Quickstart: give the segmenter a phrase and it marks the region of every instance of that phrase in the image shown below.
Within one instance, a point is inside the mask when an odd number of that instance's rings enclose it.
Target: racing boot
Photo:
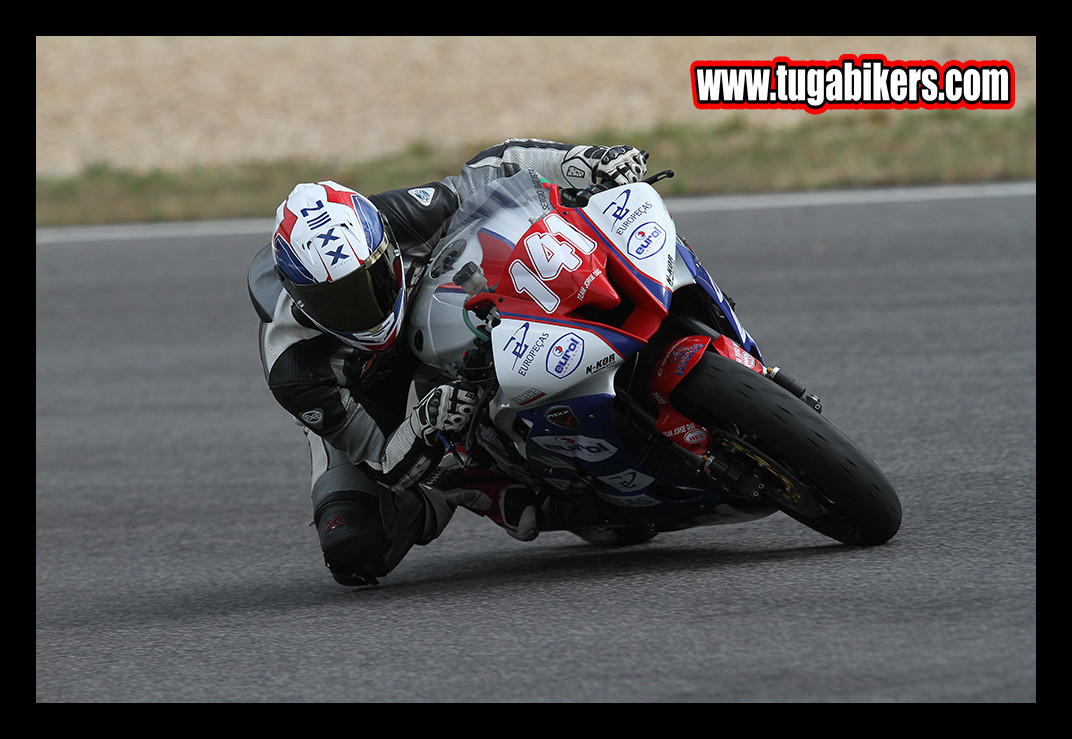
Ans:
[[[468,467],[461,470],[460,493],[456,499],[459,505],[473,512],[488,518],[501,527],[512,537],[521,541],[530,541],[536,538],[539,532],[537,513],[539,500],[535,492],[524,485],[487,469]]]

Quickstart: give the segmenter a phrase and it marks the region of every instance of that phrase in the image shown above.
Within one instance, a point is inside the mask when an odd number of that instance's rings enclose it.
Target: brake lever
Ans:
[[[649,185],[653,185],[662,180],[672,178],[676,175],[673,169],[667,169],[659,172],[644,179],[643,181]]]

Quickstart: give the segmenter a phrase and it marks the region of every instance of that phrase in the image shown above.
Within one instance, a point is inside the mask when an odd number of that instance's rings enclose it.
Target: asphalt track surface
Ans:
[[[439,540],[417,549],[376,589],[337,587],[322,565],[309,510],[306,454],[299,429],[274,404],[263,383],[243,273],[266,236],[267,223],[38,232],[36,271],[36,702],[487,702],[632,703],[713,702],[1035,702],[1036,693],[1036,196],[1030,185],[671,201],[677,221],[768,357],[823,398],[826,413],[884,468],[902,496],[905,523],[885,546],[858,550],[834,543],[779,514],[755,523],[667,533],[638,548],[603,551],[565,533],[547,533],[526,545],[461,510]]]

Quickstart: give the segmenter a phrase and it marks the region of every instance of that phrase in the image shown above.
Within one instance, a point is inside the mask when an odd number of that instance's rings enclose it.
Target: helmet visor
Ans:
[[[375,328],[384,322],[394,309],[402,283],[402,267],[400,258],[390,239],[386,237],[360,268],[337,280],[309,285],[287,284],[288,290],[299,308],[313,320],[325,328],[344,333],[355,333]]]

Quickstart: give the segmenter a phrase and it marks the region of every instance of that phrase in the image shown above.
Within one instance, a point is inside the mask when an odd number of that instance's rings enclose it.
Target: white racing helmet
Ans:
[[[406,300],[401,255],[388,226],[375,206],[362,194],[330,181],[298,184],[277,210],[273,238],[273,252],[277,271],[286,290],[300,310],[319,327],[351,346],[368,351],[382,351],[390,347],[400,333]]]

